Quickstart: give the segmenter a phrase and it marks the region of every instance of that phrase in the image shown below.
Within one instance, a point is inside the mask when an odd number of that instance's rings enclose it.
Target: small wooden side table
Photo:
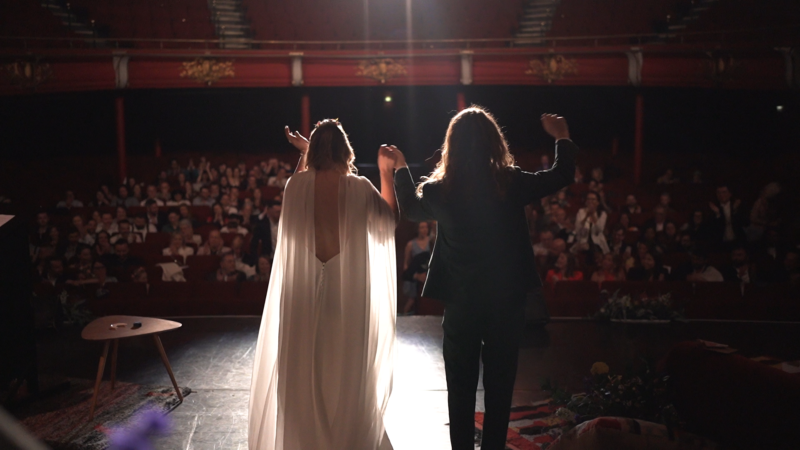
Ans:
[[[87,325],[82,331],[82,338],[86,340],[105,341],[104,346],[99,362],[98,370],[92,398],[89,420],[93,419],[99,390],[108,354],[109,346],[113,340],[113,348],[111,364],[111,390],[113,391],[115,385],[116,367],[119,339],[147,335],[152,335],[156,346],[180,401],[184,401],[159,336],[160,333],[180,328],[183,324],[173,321],[147,317],[115,315],[98,318]],[[141,327],[133,329],[134,322],[141,322]]]

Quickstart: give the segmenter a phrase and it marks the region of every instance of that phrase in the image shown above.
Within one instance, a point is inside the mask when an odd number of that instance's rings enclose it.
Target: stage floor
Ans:
[[[622,372],[626,364],[641,356],[656,359],[664,356],[672,344],[682,340],[702,338],[731,345],[747,356],[766,355],[788,359],[799,359],[800,325],[770,323],[693,322],[687,324],[626,326],[583,320],[555,320],[545,327],[527,329],[522,347],[514,398],[514,405],[522,405],[548,397],[539,387],[544,378],[550,377],[572,389],[579,390],[593,362],[606,361],[613,372]],[[194,392],[170,414],[175,426],[174,433],[160,442],[158,448],[191,450],[247,449],[247,412],[252,363],[260,317],[206,317],[173,319],[183,323],[183,328],[162,335],[162,339],[179,385],[191,387]],[[441,317],[398,317],[398,342],[393,393],[385,420],[388,434],[396,450],[449,449],[446,382],[441,352]],[[39,357],[41,373],[94,380],[102,344],[80,340],[78,329],[68,333],[51,333],[39,337]],[[123,381],[144,384],[171,385],[151,339],[125,339],[120,342],[117,377]],[[482,386],[479,385],[477,409],[483,410]]]

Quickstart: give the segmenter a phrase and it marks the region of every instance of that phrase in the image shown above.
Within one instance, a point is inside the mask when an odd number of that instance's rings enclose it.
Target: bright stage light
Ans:
[[[783,105],[777,105],[776,108],[777,112],[782,112],[784,108]]]
[[[386,98],[384,99],[386,103],[391,103],[392,101],[392,97],[388,95],[384,97]]]

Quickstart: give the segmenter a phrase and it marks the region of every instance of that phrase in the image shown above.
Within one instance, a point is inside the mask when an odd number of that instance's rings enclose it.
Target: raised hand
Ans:
[[[394,170],[399,169],[407,166],[407,164],[403,153],[396,147],[396,146],[392,145],[387,147],[391,154],[395,155],[395,161]]]
[[[299,131],[291,132],[288,126],[285,126],[285,134],[288,141],[303,154],[307,151],[309,143],[308,139],[302,136]]]
[[[570,137],[566,119],[554,114],[542,114],[541,119],[542,125],[545,131],[552,136],[555,140],[564,139],[569,139]]]

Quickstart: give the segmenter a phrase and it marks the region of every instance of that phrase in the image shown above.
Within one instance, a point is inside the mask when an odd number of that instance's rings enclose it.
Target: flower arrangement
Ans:
[[[82,298],[70,298],[70,296],[65,289],[62,291],[58,297],[60,302],[62,315],[64,324],[75,324],[81,326],[88,324],[94,318],[92,314],[85,306],[86,300]]]
[[[615,291],[613,295],[609,297],[607,301],[593,317],[597,319],[602,319],[614,321],[658,321],[665,322],[675,320],[681,321],[685,319],[681,313],[674,308],[672,303],[671,294],[661,294],[654,297],[643,296],[637,299],[633,298],[629,295],[620,296],[619,291]]]
[[[669,376],[655,373],[647,362],[638,370],[629,369],[625,375],[611,375],[609,366],[603,362],[597,362],[592,365],[589,376],[584,379],[585,392],[573,395],[562,389],[548,379],[540,387],[551,394],[553,404],[562,406],[556,411],[556,416],[567,422],[566,428],[603,416],[624,417],[665,424],[671,436],[673,428],[678,424],[678,417],[671,400],[672,391]]]

